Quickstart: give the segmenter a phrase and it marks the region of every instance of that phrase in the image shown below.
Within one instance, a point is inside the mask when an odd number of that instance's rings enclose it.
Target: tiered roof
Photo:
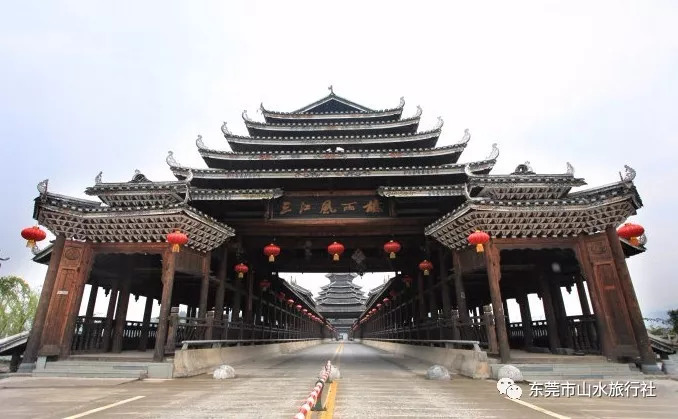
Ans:
[[[171,152],[166,161],[176,177],[181,180],[190,178],[191,200],[228,198],[231,194],[247,200],[248,193],[254,199],[273,199],[288,191],[300,190],[367,189],[383,192],[384,196],[420,197],[432,192],[432,196],[452,196],[452,191],[466,180],[465,165],[457,162],[471,137],[468,129],[461,140],[453,145],[435,148],[441,133],[442,119],[428,131],[418,131],[422,110],[419,106],[413,116],[403,118],[404,98],[396,108],[374,110],[339,96],[330,88],[330,95],[292,112],[281,112],[269,110],[261,106],[264,121],[254,121],[243,111],[243,117],[249,136],[232,135],[225,122],[221,129],[232,150],[226,150],[206,145],[200,135],[196,141],[197,148],[208,168],[191,168],[180,165]],[[494,149],[487,159],[470,164],[473,173],[490,173],[498,154]],[[411,195],[397,191],[401,187],[413,188]],[[243,193],[246,188],[257,192]],[[434,192],[438,187],[446,192]]]
[[[356,315],[363,311],[366,298],[359,285],[353,283],[353,279],[357,276],[355,274],[343,273],[331,273],[326,275],[330,283],[321,287],[317,301],[319,307],[319,311],[327,316],[337,315],[335,313],[344,313],[349,314],[353,313]]]
[[[585,185],[584,179],[574,178],[574,169],[568,162],[565,174],[536,174],[529,166],[529,162],[518,166],[514,172],[508,175],[478,175],[468,172],[469,180],[464,190],[467,199],[465,203],[427,227],[425,232],[449,247],[464,248],[468,246],[467,236],[476,229],[486,231],[492,238],[513,237],[570,237],[600,232],[611,226],[617,227],[643,205],[633,183],[635,171],[626,165],[626,174],[617,182],[600,187],[569,193],[572,187]]]

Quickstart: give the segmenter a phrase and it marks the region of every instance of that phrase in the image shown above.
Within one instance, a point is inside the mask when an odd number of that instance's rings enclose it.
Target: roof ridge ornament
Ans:
[[[230,130],[229,130],[227,126],[227,122],[225,121],[224,121],[221,127],[221,130],[224,135],[230,135],[232,134]]]
[[[262,114],[266,111],[264,107],[263,102],[260,102],[260,105],[259,110]]]
[[[631,182],[635,179],[636,175],[636,171],[628,165],[624,165],[625,170],[625,174],[623,175],[619,172],[621,180],[625,182]]]
[[[401,95],[399,104],[398,108],[403,108],[405,104],[405,99],[403,95],[402,97]]]
[[[443,118],[440,116],[438,116],[436,125],[434,129],[432,130],[437,130],[441,129],[444,123]]]
[[[333,85],[330,85],[328,88],[329,92],[330,90],[330,95],[335,95],[333,88]]]
[[[490,153],[486,158],[486,160],[495,160],[498,158],[499,154],[499,150],[497,146],[497,143],[493,143],[492,145],[492,149]]]
[[[464,135],[461,140],[458,144],[466,144],[470,141],[471,137],[470,131],[467,127],[464,131]]]
[[[95,177],[95,184],[97,184],[97,185],[102,183],[102,171],[100,171]]]
[[[422,115],[423,111],[420,105],[417,105],[417,110],[414,116],[416,119],[416,117],[420,117]]]
[[[203,141],[202,137],[203,136],[199,134],[196,139],[195,143],[198,149],[204,149],[206,148]]]
[[[569,175],[574,176],[574,168],[570,162],[566,162],[566,165],[567,169],[566,174]]]
[[[247,110],[245,108],[242,113],[242,118],[243,120],[252,122],[252,121],[248,116]]]
[[[47,193],[48,187],[48,179],[44,179],[44,180],[38,183],[37,185],[37,189],[41,195],[43,195]]]
[[[173,151],[169,150],[166,159],[166,163],[171,167],[182,167],[175,159]]]

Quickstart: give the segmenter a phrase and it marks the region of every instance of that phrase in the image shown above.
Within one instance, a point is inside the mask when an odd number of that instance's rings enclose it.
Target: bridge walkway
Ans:
[[[132,417],[151,418],[292,418],[315,383],[315,378],[324,362],[333,358],[343,377],[337,381],[333,411],[312,417],[337,418],[393,418],[458,417],[470,418],[615,417],[671,417],[678,402],[678,383],[670,380],[657,381],[657,397],[652,399],[582,398],[537,399],[528,397],[529,385],[523,384],[523,400],[533,407],[517,403],[499,395],[492,380],[473,380],[456,376],[449,382],[426,381],[423,374],[428,365],[415,360],[396,357],[357,343],[346,342],[319,345],[296,353],[235,365],[238,379],[219,381],[205,375],[185,379],[136,381],[39,378],[11,378],[0,380],[0,403],[3,419],[36,417],[47,418],[74,418],[78,417],[107,418]]]

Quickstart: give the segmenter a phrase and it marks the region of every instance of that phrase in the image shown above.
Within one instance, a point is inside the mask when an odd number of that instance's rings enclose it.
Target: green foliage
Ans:
[[[669,310],[667,313],[669,317],[668,320],[668,324],[671,328],[671,332],[678,334],[678,309],[673,309],[675,310]]]
[[[22,278],[14,276],[0,277],[0,338],[13,335],[30,329],[32,321],[34,317],[39,298],[38,294],[32,290],[29,286]]]
[[[652,323],[647,328],[648,332],[653,334],[662,336],[670,334],[678,334],[678,309],[676,309],[667,311],[668,318],[645,318],[644,321]]]

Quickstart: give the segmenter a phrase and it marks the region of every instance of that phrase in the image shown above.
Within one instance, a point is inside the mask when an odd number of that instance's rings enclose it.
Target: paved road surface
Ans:
[[[333,358],[343,377],[337,382],[334,418],[422,418],[426,417],[449,418],[532,418],[555,417],[601,418],[673,418],[678,402],[678,382],[665,380],[655,381],[657,397],[644,399],[584,398],[535,399],[528,396],[529,386],[523,385],[524,394],[522,398],[529,406],[517,403],[499,395],[494,382],[455,377],[451,382],[426,381],[423,374],[429,365],[410,359],[397,358],[359,344],[323,344],[297,353],[235,366],[239,377],[235,380],[217,381],[206,375],[186,379],[168,380],[151,380],[128,382],[124,380],[30,379],[15,378],[0,380],[0,415],[3,419],[18,418],[63,418],[87,413],[81,417],[94,418],[132,417],[151,418],[291,418],[314,384],[318,372],[326,360]],[[108,407],[119,402],[126,403]]]

